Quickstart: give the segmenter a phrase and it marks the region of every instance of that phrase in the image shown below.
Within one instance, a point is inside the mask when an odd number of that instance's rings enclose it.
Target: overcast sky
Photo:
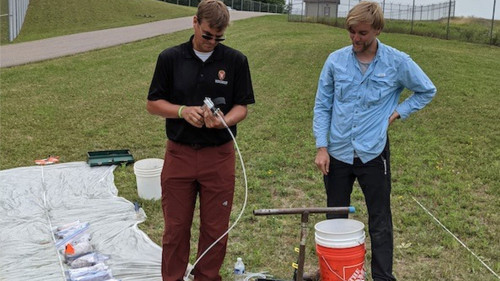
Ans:
[[[471,16],[484,18],[491,19],[493,14],[493,8],[494,0],[456,0],[455,16],[465,16],[463,17]],[[449,1],[443,0],[415,0],[415,5],[426,5],[442,3]],[[414,0],[386,0],[386,5],[391,2],[393,3],[408,4],[412,5]],[[495,19],[500,21],[500,0],[497,0],[495,11]],[[340,0],[344,3],[349,0]]]

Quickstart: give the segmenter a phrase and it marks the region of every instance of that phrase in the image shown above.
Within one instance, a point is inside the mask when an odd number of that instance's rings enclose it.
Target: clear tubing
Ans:
[[[235,227],[243,214],[246,207],[248,194],[248,186],[245,166],[237,143],[235,138],[233,134],[229,128],[223,117],[220,115],[219,110],[214,111],[218,116],[223,124],[230,134],[235,144],[239,157],[242,168],[244,179],[245,189],[245,193],[244,202],[241,210],[237,218],[234,222],[232,226],[224,233],[213,243],[200,255],[193,265],[190,270],[186,272],[186,274],[183,279],[185,281],[189,281],[189,277],[192,271],[196,265],[205,255],[209,250],[225,236]]]

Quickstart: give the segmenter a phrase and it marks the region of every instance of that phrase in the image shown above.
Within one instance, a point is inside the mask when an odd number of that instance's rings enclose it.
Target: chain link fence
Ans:
[[[257,1],[249,0],[223,0],[224,4],[231,9],[242,11],[264,12],[271,13],[286,13],[285,5],[266,3]],[[201,0],[162,0],[162,1],[174,4],[188,6],[193,7],[197,7],[200,1]]]
[[[493,18],[491,21],[479,18],[456,18],[455,14],[456,0],[426,5],[419,5],[417,0],[413,1],[413,5],[390,2],[383,0],[378,0],[383,10],[386,21],[384,32],[406,33],[425,36],[447,39],[489,44],[500,46],[500,28]],[[322,23],[344,28],[345,19],[349,10],[362,0],[291,0],[287,8],[289,12],[289,21],[313,22]]]

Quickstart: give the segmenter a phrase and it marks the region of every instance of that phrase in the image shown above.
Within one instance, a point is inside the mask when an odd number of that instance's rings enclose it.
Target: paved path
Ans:
[[[137,25],[75,34],[21,43],[0,46],[0,67],[7,67],[25,64],[50,59],[118,45],[178,31],[192,28],[192,16],[188,17],[178,18]],[[236,11],[231,12],[231,21],[249,18],[259,16],[270,15],[267,13]]]

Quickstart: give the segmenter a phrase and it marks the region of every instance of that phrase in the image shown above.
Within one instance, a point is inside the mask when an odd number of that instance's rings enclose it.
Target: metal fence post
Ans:
[[[493,31],[494,26],[495,16],[496,0],[494,0],[493,7],[492,19],[491,24],[490,40],[490,44],[493,44],[493,33],[494,29]]]
[[[9,0],[8,9],[9,7],[9,41],[13,41],[13,36],[14,32],[13,29],[14,27],[12,23],[13,23],[13,18],[14,14],[13,12],[12,1],[14,0]]]
[[[414,21],[415,5],[415,0],[413,0],[413,5],[411,11],[411,29],[410,33],[413,34],[413,27]]]
[[[14,7],[16,8],[14,8],[16,16],[15,19],[16,35],[18,34],[20,19],[19,14],[20,4],[19,6],[19,1],[14,1]]]
[[[8,6],[9,14],[8,12],[9,32],[9,41],[13,41],[19,34],[22,27],[29,4],[29,0],[8,0]]]
[[[452,0],[449,1],[448,12],[447,29],[446,39],[449,40],[449,35],[450,25],[451,9],[451,4]]]
[[[304,11],[304,2],[302,2],[301,5],[301,23],[303,21]]]

